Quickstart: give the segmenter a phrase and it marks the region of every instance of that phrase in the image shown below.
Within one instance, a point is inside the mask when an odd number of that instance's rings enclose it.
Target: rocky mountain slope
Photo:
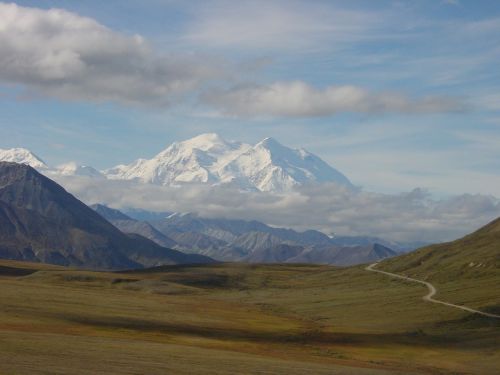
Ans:
[[[97,269],[113,269],[136,268],[165,264],[212,262],[210,258],[198,255],[188,255],[181,252],[162,247],[150,240],[138,235],[129,236],[120,231],[101,216],[67,192],[60,186],[27,165],[0,161],[0,258],[27,260]]]
[[[272,263],[276,262],[291,263],[316,263],[342,265],[350,265],[374,261],[397,255],[392,249],[374,242],[369,243],[366,238],[362,238],[362,244],[357,244],[352,238],[348,238],[351,243],[347,245],[339,244],[331,238],[320,232],[311,230],[303,232],[299,232],[289,229],[271,227],[258,221],[251,221],[207,218],[203,218],[193,214],[171,214],[159,220],[153,216],[150,223],[133,219],[116,210],[100,205],[95,205],[92,207],[125,233],[138,233],[162,245],[162,235],[175,243],[171,247],[185,252],[205,255],[221,261],[238,261],[258,263]],[[153,232],[150,227],[155,227]]]

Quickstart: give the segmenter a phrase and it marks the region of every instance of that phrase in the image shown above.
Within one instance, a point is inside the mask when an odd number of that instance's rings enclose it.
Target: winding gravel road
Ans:
[[[393,277],[405,280],[418,283],[425,285],[429,289],[429,293],[423,297],[423,300],[434,303],[436,303],[460,309],[469,312],[492,318],[496,318],[500,319],[500,315],[493,314],[480,311],[464,306],[457,305],[450,303],[434,299],[433,297],[437,292],[436,288],[432,284],[428,282],[388,272],[375,269],[373,268],[379,263],[373,263],[364,269],[368,271],[376,272],[387,275]]]

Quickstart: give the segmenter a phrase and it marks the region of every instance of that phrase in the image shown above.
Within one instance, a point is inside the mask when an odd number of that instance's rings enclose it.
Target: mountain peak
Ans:
[[[314,182],[335,182],[348,187],[353,186],[346,177],[318,157],[301,149],[299,150],[286,147],[270,136],[253,146],[242,142],[227,141],[215,133],[206,133],[184,141],[174,143],[150,160],[139,160],[127,166],[123,165],[104,171],[108,178],[115,179],[134,179],[153,184],[177,186],[190,183],[201,183],[215,185],[228,184],[246,190],[274,191],[278,192],[288,190],[296,186]]]
[[[281,147],[285,147],[274,138],[272,137],[266,137],[255,146],[261,145],[267,148],[272,148]]]
[[[204,133],[187,140],[188,141],[200,141],[219,142],[225,142],[224,140],[219,134],[215,133]]]
[[[197,148],[205,151],[215,146],[224,146],[230,144],[226,140],[219,135],[215,133],[205,133],[181,142],[182,144],[187,145],[193,148]]]
[[[57,167],[54,172],[63,176],[83,176],[101,178],[105,177],[101,173],[94,168],[89,166],[84,165],[80,165],[74,162],[70,162],[68,163],[62,164]]]
[[[38,169],[49,169],[45,162],[29,150],[24,148],[12,148],[10,149],[0,149],[0,161],[12,162],[20,164],[25,164]]]

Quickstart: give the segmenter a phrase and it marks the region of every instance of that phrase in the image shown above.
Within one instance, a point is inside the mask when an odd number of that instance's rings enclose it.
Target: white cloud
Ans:
[[[229,115],[244,116],[274,116],[297,117],[328,116],[341,112],[368,113],[384,113],[388,112],[407,113],[433,113],[440,112],[461,111],[466,109],[465,105],[456,99],[445,97],[427,97],[414,99],[397,92],[372,92],[357,86],[331,86],[321,89],[316,88],[302,81],[294,81],[290,82],[277,82],[269,85],[251,86],[240,86],[227,90],[215,90],[208,93],[204,96],[203,101]]]
[[[78,177],[57,177],[58,182],[86,203],[105,203],[115,207],[133,207],[159,211],[198,212],[201,216],[252,219],[260,220],[272,225],[295,228],[299,230],[314,229],[346,235],[371,235],[398,241],[438,241],[449,240],[465,234],[485,224],[500,215],[500,203],[495,197],[484,195],[462,195],[440,200],[433,200],[424,190],[418,189],[405,193],[397,194],[381,194],[343,188],[333,184],[327,184],[306,186],[286,194],[279,194],[256,192],[241,192],[233,188],[193,185],[177,188],[135,183],[130,181],[100,180]]]
[[[14,4],[0,3],[0,80],[6,83],[22,85],[33,93],[48,95],[67,100],[114,101],[125,103],[165,105],[178,96],[196,87],[200,82],[217,74],[217,70],[205,60],[203,64],[192,57],[183,57],[168,55],[157,55],[148,43],[139,35],[130,36],[112,30],[91,19],[60,9],[45,10],[18,6]]]

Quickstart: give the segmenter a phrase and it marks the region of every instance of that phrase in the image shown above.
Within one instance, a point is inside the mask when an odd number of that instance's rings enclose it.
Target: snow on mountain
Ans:
[[[224,181],[233,178],[240,179],[262,191],[286,191],[297,185],[302,185],[309,182],[336,182],[346,186],[352,186],[347,178],[318,157],[302,149],[295,150],[284,146],[272,138],[267,138],[252,147],[224,166],[220,173]]]
[[[51,173],[60,175],[65,176],[82,176],[98,178],[106,178],[103,174],[94,168],[89,166],[82,165],[78,165],[78,164],[74,162],[71,162],[60,165],[51,171]]]
[[[297,186],[312,182],[335,182],[348,187],[353,186],[344,175],[313,154],[303,149],[292,149],[282,145],[273,138],[267,138],[254,145],[225,140],[217,134],[209,133],[181,142],[175,142],[151,159],[139,159],[128,165],[120,165],[101,172],[89,166],[81,165],[72,162],[51,168],[29,150],[21,148],[5,150],[0,149],[0,161],[8,161],[27,164],[50,176],[80,176],[126,180],[134,180],[142,182],[168,186],[176,186],[189,183],[200,183],[212,185],[231,185],[243,190],[283,192]]]
[[[42,160],[30,151],[24,148],[13,148],[9,149],[0,149],[0,161],[13,162],[21,164],[26,164],[34,168],[39,169],[47,169],[48,167],[43,160]]]
[[[45,162],[29,150],[24,148],[14,148],[10,149],[0,149],[0,161],[14,162],[21,164],[26,164],[36,169],[43,174],[50,176],[84,176],[96,178],[106,178],[103,174],[91,166],[79,165],[77,163],[73,162],[66,163],[54,168],[49,167]]]
[[[346,177],[318,157],[302,149],[296,150],[284,146],[272,138],[267,138],[253,146],[239,142],[226,141],[217,134],[209,133],[181,142],[176,142],[151,159],[139,159],[129,165],[120,165],[102,172],[110,179],[136,180],[144,182],[162,185],[180,185],[184,183],[205,183],[213,185],[230,184],[245,190],[273,191],[277,192],[286,191],[295,186],[311,182],[335,182],[349,187],[353,186]]]
[[[229,162],[232,156],[240,154],[248,145],[228,142],[215,134],[205,134],[182,142],[176,142],[150,160],[140,159],[129,165],[121,165],[104,171],[108,178],[115,179],[134,179],[145,182],[163,185],[170,185],[178,183],[198,182],[215,184],[220,180],[217,171],[219,163]]]

